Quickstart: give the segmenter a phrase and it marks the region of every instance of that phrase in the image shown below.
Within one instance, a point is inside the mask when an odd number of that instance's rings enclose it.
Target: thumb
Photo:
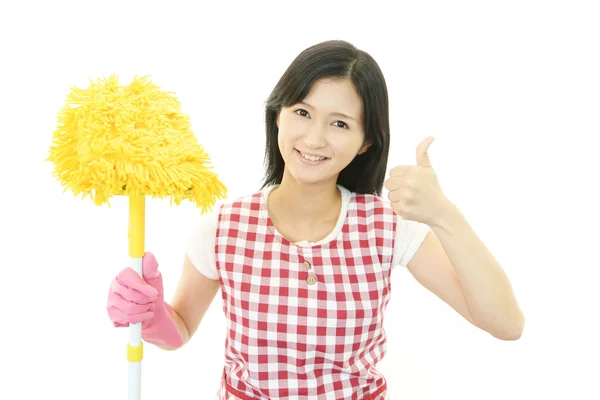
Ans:
[[[144,280],[154,279],[159,275],[158,268],[158,263],[154,255],[150,252],[146,252],[143,257],[142,262],[142,273]]]
[[[417,148],[416,154],[417,158],[417,166],[423,166],[432,167],[432,165],[428,153],[428,149],[433,141],[435,140],[435,137],[429,136],[422,141]]]

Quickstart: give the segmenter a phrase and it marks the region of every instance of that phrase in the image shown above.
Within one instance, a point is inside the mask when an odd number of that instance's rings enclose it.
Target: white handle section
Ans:
[[[128,369],[129,367],[128,376],[129,385],[128,394],[129,392],[128,399],[131,400],[141,400],[141,361],[139,362],[129,362]]]
[[[128,377],[129,387],[128,394],[129,392],[128,400],[141,400],[141,361],[139,362],[128,362],[129,366]],[[138,346],[141,342],[141,336],[142,328],[141,323],[129,324],[129,344],[132,346]],[[130,258],[130,267],[136,271],[142,277],[142,258]]]

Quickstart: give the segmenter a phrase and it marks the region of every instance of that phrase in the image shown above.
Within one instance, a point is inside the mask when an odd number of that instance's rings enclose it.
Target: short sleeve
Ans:
[[[189,235],[188,243],[186,253],[193,264],[202,274],[211,279],[218,280],[218,275],[216,267],[215,252],[216,235],[219,211],[219,207],[213,207],[213,211],[207,212],[201,215],[198,220],[193,226]]]
[[[393,269],[399,265],[406,268],[412,258],[419,248],[428,233],[431,229],[428,225],[416,221],[406,220],[396,214],[396,229],[392,264],[391,268]]]

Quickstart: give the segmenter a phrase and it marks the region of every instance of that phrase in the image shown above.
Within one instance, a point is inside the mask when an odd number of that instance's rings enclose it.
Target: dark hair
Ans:
[[[282,107],[289,107],[301,101],[307,96],[315,81],[323,78],[336,79],[350,79],[363,100],[363,126],[366,141],[371,144],[366,152],[356,156],[350,164],[340,172],[337,183],[351,191],[366,194],[381,195],[387,165],[390,137],[388,96],[385,79],[377,63],[369,54],[342,40],[331,40],[317,44],[306,49],[298,55],[279,80],[266,102],[266,145],[264,162],[266,171],[262,187],[281,183],[284,170],[284,162],[279,149],[277,119]]]

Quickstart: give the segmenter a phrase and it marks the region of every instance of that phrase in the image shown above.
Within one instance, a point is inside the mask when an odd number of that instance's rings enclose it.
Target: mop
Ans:
[[[142,259],[145,253],[145,208],[146,196],[163,199],[169,195],[171,204],[179,205],[185,200],[195,203],[201,214],[211,210],[217,200],[225,198],[227,189],[211,169],[210,158],[191,131],[190,117],[182,112],[180,103],[172,92],[164,92],[145,76],[140,78],[136,76],[128,86],[121,86],[116,75],[90,82],[88,89],[73,87],[67,97],[66,103],[58,114],[58,125],[54,132],[47,161],[54,163],[53,175],[64,187],[63,193],[70,189],[75,196],[90,197],[97,207],[106,204],[110,209],[110,200],[114,195],[128,196],[129,208],[128,242],[131,267],[142,277]],[[129,340],[127,346],[129,400],[141,399],[141,362],[143,357],[142,322],[129,325]]]

